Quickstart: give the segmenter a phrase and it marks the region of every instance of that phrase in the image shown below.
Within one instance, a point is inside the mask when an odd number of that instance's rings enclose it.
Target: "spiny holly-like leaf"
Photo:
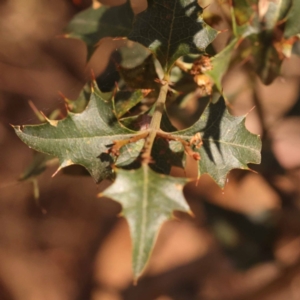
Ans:
[[[132,108],[142,101],[150,91],[151,90],[138,90],[134,92],[124,91],[120,91],[119,94],[118,92],[114,98],[115,104],[115,111],[117,118],[121,118],[124,115]]]
[[[194,147],[193,150],[199,153],[201,157],[199,161],[199,175],[207,173],[217,182],[220,187],[224,187],[226,180],[227,173],[234,168],[248,169],[247,163],[260,163],[260,157],[261,141],[258,135],[253,134],[248,131],[245,126],[245,116],[237,117],[233,116],[227,111],[224,100],[222,98],[215,104],[211,103],[196,123],[190,128],[180,131],[174,132],[173,134],[185,140],[189,141],[198,133],[201,135],[203,143],[201,147]]]
[[[117,170],[116,182],[103,192],[102,196],[106,196],[120,202],[123,208],[122,213],[127,220],[129,225],[133,246],[132,260],[134,276],[136,280],[143,271],[152,251],[158,232],[163,223],[171,217],[174,210],[189,211],[189,207],[184,198],[182,190],[188,179],[180,178],[176,178],[155,173],[147,165],[143,165],[140,169],[128,171],[124,170]]]
[[[76,100],[72,100],[65,98],[65,100],[68,106],[68,108],[71,112],[75,113],[79,113],[83,111],[86,107],[90,98],[91,92],[91,88],[89,84],[86,84],[81,91],[77,99]]]
[[[106,37],[126,37],[131,29],[134,16],[129,0],[123,5],[113,7],[101,5],[97,8],[91,7],[76,15],[67,26],[66,30],[67,34],[66,37],[79,39],[86,43],[88,54],[88,58],[90,58],[94,52],[100,40]]]
[[[300,24],[299,20],[300,12],[300,3],[298,0],[294,0],[291,8],[287,16],[287,20],[285,26],[284,36],[285,38],[289,38],[296,35],[300,34]]]
[[[128,38],[138,42],[149,48],[157,57],[166,73],[169,71],[175,61],[182,56],[191,53],[201,53],[205,52],[205,48],[214,40],[218,32],[206,24],[201,17],[202,9],[198,4],[196,0],[148,0],[148,8],[136,16],[132,32],[129,34]]]
[[[136,133],[128,129],[118,122],[114,114],[111,106],[111,102],[105,102],[101,96],[101,93],[96,86],[92,91],[89,102],[86,108],[82,113],[76,114],[69,112],[65,119],[58,121],[49,120],[47,124],[21,127],[16,125],[15,130],[20,139],[30,147],[36,150],[59,158],[61,168],[74,164],[78,164],[85,167],[97,182],[112,176],[112,171],[110,166],[113,161],[111,157],[107,152],[108,148],[114,141],[128,139]],[[127,155],[125,147],[120,157],[122,160],[122,155]],[[136,151],[132,151],[130,155],[139,155]]]
[[[212,70],[206,72],[212,79],[214,82],[218,90],[222,93],[222,86],[221,81],[229,66],[232,55],[233,50],[236,45],[237,41],[236,37],[220,52],[215,56],[211,59],[212,66]]]

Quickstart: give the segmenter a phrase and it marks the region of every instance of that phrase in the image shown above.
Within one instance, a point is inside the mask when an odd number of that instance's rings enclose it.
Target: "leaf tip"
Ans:
[[[72,160],[68,159],[70,160],[65,160],[65,161],[61,163],[57,170],[53,173],[51,177],[53,178],[54,177],[58,174],[60,170],[66,167],[74,164]]]
[[[68,112],[72,111],[73,108],[72,101],[69,100],[62,92],[58,91],[59,96],[63,99],[65,106],[67,112],[70,113]]]
[[[67,38],[72,38],[71,34],[66,34],[68,33],[64,34],[60,34],[55,36],[56,39]]]
[[[68,98],[60,91],[58,91],[59,96],[66,102],[68,103]]]
[[[52,120],[46,117],[46,116],[41,110],[40,113],[42,116],[46,121],[47,122],[52,126],[55,127],[57,127],[58,123],[58,120]]]
[[[133,286],[137,286],[138,282],[138,277],[134,277],[133,280]]]
[[[245,117],[249,115],[248,114],[252,112],[256,107],[257,106],[253,106],[246,114]]]
[[[258,172],[250,168],[247,169],[247,170],[255,174],[260,174]]]
[[[100,8],[101,7],[101,3],[100,3],[97,1],[93,0],[92,8],[95,10]]]
[[[95,88],[96,81],[96,77],[93,69],[91,69],[90,72],[92,82],[91,87],[93,93],[93,88]]]
[[[224,28],[226,29],[219,30],[218,29],[217,34],[228,32],[228,28]]]
[[[45,122],[46,120],[43,115],[37,108],[33,102],[34,101],[29,100],[28,103],[30,107],[34,113],[41,122]]]
[[[22,125],[15,125],[9,124],[15,131],[17,133],[22,133],[24,126]]]
[[[203,11],[208,8],[211,4],[209,2],[209,4],[203,7],[202,8]]]
[[[60,165],[57,170],[53,173],[51,177],[52,177],[52,178],[56,176],[62,168]]]
[[[192,218],[195,218],[195,214],[192,212],[193,211],[189,209],[187,212]]]

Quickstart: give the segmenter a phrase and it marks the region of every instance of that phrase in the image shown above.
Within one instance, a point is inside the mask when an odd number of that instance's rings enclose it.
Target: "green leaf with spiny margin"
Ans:
[[[198,4],[196,0],[148,0],[148,8],[144,11],[137,15],[131,32],[128,37],[131,40],[138,42],[147,47],[153,52],[161,64],[167,74],[175,61],[182,56],[191,53],[204,53],[206,48],[215,38],[218,32],[206,24],[201,16],[203,10]]]
[[[107,37],[126,37],[131,29],[134,16],[129,0],[123,5],[111,7],[106,5],[99,4],[98,8],[91,7],[77,14],[68,25],[66,29],[66,37],[79,39],[86,43],[88,53],[88,59],[92,56],[101,39]]]
[[[113,173],[111,167],[113,160],[107,151],[114,141],[124,140],[128,139],[137,133],[126,128],[116,119],[111,106],[111,102],[104,101],[97,86],[95,86],[92,90],[89,102],[85,110],[81,113],[76,114],[69,112],[66,118],[62,120],[48,120],[48,123],[40,125],[24,126],[16,126],[15,131],[19,138],[30,147],[37,151],[45,153],[59,158],[61,168],[74,164],[83,165],[97,182],[107,178],[111,178]],[[120,160],[128,160],[128,149],[130,149],[130,157],[137,157],[143,145],[140,143],[138,148],[135,144],[132,150],[129,145],[121,151]]]
[[[91,88],[89,84],[86,84],[80,92],[80,93],[76,100],[72,100],[65,98],[66,103],[67,103],[69,111],[73,112],[74,113],[79,113],[83,111],[86,107],[90,98],[91,92]]]
[[[220,52],[215,56],[211,59],[212,69],[212,70],[206,72],[211,78],[215,84],[220,93],[222,93],[222,79],[224,75],[227,71],[231,60],[233,50],[237,43],[237,39],[235,38]]]
[[[293,0],[293,3],[289,12],[288,12],[286,24],[285,25],[284,36],[286,39],[296,35],[300,34],[300,24],[299,20],[300,12],[300,2],[297,0]]]
[[[121,169],[116,171],[117,175],[116,181],[100,195],[111,198],[120,203],[123,207],[122,214],[127,220],[129,225],[133,246],[132,259],[133,271],[135,279],[139,277],[143,271],[148,261],[156,239],[159,230],[164,222],[172,217],[172,211],[177,210],[188,212],[189,207],[184,198],[183,189],[188,180],[184,178],[176,178],[156,173],[147,165],[142,165],[142,167],[136,170],[127,171]]]
[[[247,163],[259,164],[261,157],[260,153],[261,147],[261,141],[258,135],[253,134],[248,131],[245,126],[245,116],[236,117],[231,115],[227,109],[223,98],[221,98],[215,104],[211,103],[206,109],[197,122],[191,127],[181,131],[171,133],[189,142],[193,136],[199,133],[202,139],[203,145],[200,147],[193,146],[193,150],[199,153],[201,158],[198,162],[199,175],[207,173],[216,181],[219,186],[223,188],[225,184],[227,175],[230,170],[237,168],[244,169],[248,169]]]

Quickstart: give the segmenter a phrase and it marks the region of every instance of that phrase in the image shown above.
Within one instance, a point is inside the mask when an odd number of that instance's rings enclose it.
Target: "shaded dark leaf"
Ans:
[[[161,64],[167,74],[175,61],[181,56],[191,53],[201,53],[205,52],[205,48],[214,40],[218,32],[206,24],[201,17],[202,9],[195,0],[148,0],[148,8],[144,11],[136,16],[133,29],[127,38],[140,43],[149,48],[155,55]]]

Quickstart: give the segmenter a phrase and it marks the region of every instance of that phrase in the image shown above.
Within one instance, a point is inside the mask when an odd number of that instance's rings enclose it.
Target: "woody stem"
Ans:
[[[144,152],[142,156],[143,162],[147,164],[151,161],[151,153],[154,141],[158,131],[160,130],[160,125],[163,113],[169,87],[168,81],[166,77],[165,82],[161,87],[157,101],[155,105],[155,109],[153,115],[149,128],[149,134],[146,140],[144,148]]]

